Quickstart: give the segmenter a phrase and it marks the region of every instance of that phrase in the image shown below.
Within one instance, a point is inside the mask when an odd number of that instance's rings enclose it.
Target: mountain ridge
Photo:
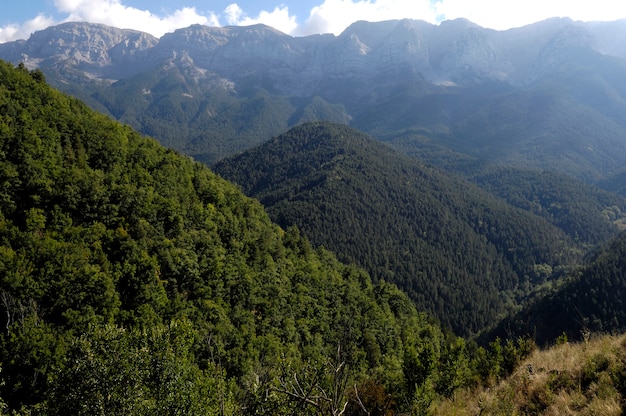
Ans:
[[[344,53],[350,51],[346,44],[354,49],[344,60],[336,61],[332,64],[321,62],[329,74],[354,71],[364,68],[364,61],[357,58],[371,55],[385,65],[398,64],[403,56],[413,60],[418,72],[429,73],[436,69],[458,70],[459,66],[467,65],[481,73],[482,56],[476,56],[474,49],[460,48],[461,44],[471,45],[476,40],[482,40],[476,46],[491,52],[492,63],[500,62],[500,70],[492,70],[494,79],[524,82],[526,77],[514,74],[525,56],[538,57],[550,50],[554,53],[573,45],[584,46],[615,57],[626,58],[626,52],[609,44],[608,37],[603,34],[607,27],[620,26],[620,21],[593,24],[573,21],[567,18],[553,18],[522,27],[501,31],[485,29],[465,19],[459,19],[435,25],[423,21],[406,19],[375,22],[357,21],[336,36],[331,34],[300,37],[289,36],[267,25],[211,27],[197,24],[168,33],[158,38],[139,31],[81,22],[62,24],[35,32],[29,39],[0,44],[0,51],[12,61],[22,59],[27,66],[38,65],[41,59],[56,56],[55,60],[62,61],[72,58],[95,67],[106,67],[129,55],[140,54],[142,59],[148,58],[153,66],[172,56],[172,52],[180,49],[182,44],[191,56],[195,56],[200,67],[218,72],[227,72],[229,65],[220,68],[217,60],[244,55],[249,59],[268,59],[268,67],[274,58],[284,62],[294,72],[301,72],[303,68],[318,62],[308,57],[324,58],[315,50],[340,47]],[[25,50],[19,57],[15,52],[25,46]],[[233,54],[232,48],[239,49],[240,53]],[[336,52],[326,58],[336,59]],[[514,41],[524,44],[515,46]],[[203,57],[199,53],[210,54]]]
[[[293,37],[263,25],[243,27],[212,27],[196,25],[171,32],[158,39],[136,32],[83,23],[69,23],[37,32],[29,40],[0,44],[0,58],[42,69],[51,85],[73,94],[95,108],[207,164],[258,144],[302,122],[317,120],[341,121],[384,141],[415,130],[446,147],[474,156],[480,155],[497,163],[558,171],[593,183],[626,166],[626,90],[622,81],[626,68],[626,49],[615,42],[626,35],[625,22],[585,23],[559,18],[505,31],[488,30],[465,20],[444,22],[438,26],[409,19],[380,22],[357,22],[340,34]]]

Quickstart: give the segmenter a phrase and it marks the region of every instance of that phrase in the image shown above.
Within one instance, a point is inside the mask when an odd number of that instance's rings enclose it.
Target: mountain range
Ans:
[[[508,31],[487,30],[461,18],[435,26],[421,21],[356,22],[340,35],[289,36],[266,26],[212,28],[196,25],[156,38],[144,33],[85,23],[68,23],[37,32],[29,39],[0,45],[0,57],[42,71],[51,84],[84,100],[89,105],[207,164],[275,138],[266,150],[271,156],[244,156],[214,167],[259,199],[282,226],[297,224],[315,244],[328,246],[345,260],[366,266],[374,278],[396,281],[416,299],[424,299],[420,305],[460,333],[476,333],[534,290],[537,282],[588,249],[611,238],[623,224],[624,201],[579,181],[592,182],[618,193],[626,160],[626,83],[626,49],[620,39],[626,37],[626,22],[586,23],[556,18]],[[279,135],[292,126],[319,120],[351,125],[411,157],[411,162],[372,144],[352,130],[341,133],[371,152],[372,156],[343,141],[320,142],[326,154],[288,148]],[[472,303],[476,316],[444,310],[441,297],[425,295],[425,287],[434,288],[432,272],[446,290],[454,290],[453,280],[465,272],[479,287],[482,274],[500,277],[490,290],[503,296],[483,310]],[[433,269],[425,272],[426,259],[449,259],[472,244],[444,249],[436,234],[405,231],[426,224],[437,224],[445,217],[454,219],[459,236],[488,236],[476,246],[476,253],[499,257],[488,271],[461,262],[437,260]],[[292,203],[326,201],[326,207],[350,207],[355,223],[376,224],[351,244],[345,229],[334,226],[351,223],[340,209],[338,216],[319,215],[319,205],[305,215]],[[400,204],[408,197],[410,201],[422,200],[426,205],[421,225],[412,222],[416,214],[370,217],[387,204]],[[361,243],[389,233],[392,240],[394,231],[407,234],[396,251],[382,245],[362,251]],[[330,168],[343,170],[343,176],[355,179],[339,195],[329,191]],[[514,230],[522,224],[544,233],[512,245],[512,235],[499,235],[506,229]],[[520,247],[532,247],[539,255],[526,263],[509,255]],[[377,190],[358,200],[373,209],[367,210],[346,201],[367,187]],[[499,226],[494,233],[477,225],[492,214]],[[569,254],[557,261],[548,248],[568,247]],[[315,172],[302,168],[313,159],[321,165]],[[456,179],[426,165],[438,167],[470,181]],[[274,168],[273,177],[264,177],[258,169]],[[417,257],[410,261],[397,254],[407,251]],[[336,160],[338,154],[353,154],[353,159]],[[488,212],[470,212],[480,207],[490,207]],[[415,175],[429,180],[414,182]],[[443,285],[443,275],[453,279]],[[236,170],[225,168],[235,162]],[[324,138],[335,135],[322,131]]]
[[[379,139],[392,142],[399,137],[436,146],[467,155],[513,166],[560,171],[590,182],[609,179],[626,167],[626,87],[623,81],[626,70],[626,22],[586,23],[557,18],[506,31],[487,30],[461,18],[435,26],[421,21],[356,22],[340,35],[289,36],[264,25],[216,28],[196,25],[167,34],[158,39],[143,33],[84,23],[68,23],[39,31],[26,40],[0,44],[0,58],[16,63],[22,62],[29,68],[40,67],[51,84],[84,100],[91,106],[158,139],[162,143],[208,163],[253,146],[306,121],[325,120],[349,124]]]

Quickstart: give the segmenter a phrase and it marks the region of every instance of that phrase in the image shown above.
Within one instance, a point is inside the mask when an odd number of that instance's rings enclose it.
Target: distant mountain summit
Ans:
[[[143,33],[84,23],[68,23],[37,32],[28,40],[0,44],[0,58],[43,70],[51,84],[83,99],[93,107],[111,115],[168,145],[209,163],[255,145],[304,121],[327,120],[349,124],[385,141],[411,132],[459,152],[510,165],[558,170],[592,182],[626,166],[626,83],[626,42],[626,22],[586,23],[557,18],[506,31],[489,30],[463,19],[444,22],[437,26],[421,21],[356,22],[339,35],[292,37],[262,24],[246,27],[210,27],[195,25],[169,33],[158,39]]]
[[[141,60],[138,56],[141,52],[154,47],[159,40],[148,34],[139,31],[119,29],[99,24],[83,23],[66,23],[36,32],[26,41],[13,42],[0,45],[3,50],[3,59],[22,62],[29,67],[39,67],[56,70],[69,78],[80,74],[79,78],[94,79],[118,79],[123,78],[142,70]]]

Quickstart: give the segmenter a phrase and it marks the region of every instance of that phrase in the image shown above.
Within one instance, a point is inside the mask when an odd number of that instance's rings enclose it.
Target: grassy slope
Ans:
[[[527,414],[540,415],[621,415],[624,409],[626,389],[626,335],[604,336],[578,343],[565,343],[546,350],[537,350],[519,366],[512,375],[494,385],[456,395],[453,399],[442,401],[433,405],[431,409],[435,415],[523,415]]]

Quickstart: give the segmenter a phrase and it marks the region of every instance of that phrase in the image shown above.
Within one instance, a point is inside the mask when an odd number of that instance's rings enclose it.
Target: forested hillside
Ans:
[[[173,152],[48,87],[41,72],[0,63],[0,378],[0,414],[82,415],[335,414],[363,414],[364,410],[386,414],[424,411],[435,397],[451,396],[457,388],[483,383],[506,374],[521,357],[532,351],[532,344],[522,340],[482,349],[444,332],[430,318],[417,312],[410,300],[394,286],[383,281],[373,284],[365,271],[339,263],[329,251],[313,248],[295,227],[284,230],[271,223],[262,206],[200,164]]]
[[[511,204],[540,216],[566,232],[570,237],[590,247],[606,242],[616,237],[618,232],[626,228],[626,199],[617,195],[582,182],[566,175],[547,171],[528,171],[512,168],[492,166],[475,173],[470,179],[489,192],[502,198]]]
[[[591,262],[578,273],[570,277],[557,291],[535,302],[512,318],[504,320],[492,334],[529,334],[541,344],[549,343],[561,334],[565,334],[569,339],[578,340],[591,333],[621,333],[626,331],[626,309],[623,304],[626,294],[626,234],[623,234],[599,251]]]
[[[481,158],[461,154],[442,147],[425,137],[414,133],[407,133],[386,143],[404,153],[467,179],[494,195],[504,199],[510,204],[539,216],[555,225],[581,244],[591,247],[614,238],[625,227],[626,211],[626,200],[624,192],[619,192],[620,177],[616,176],[613,181],[604,181],[595,186],[581,181],[571,176],[549,170],[523,169],[491,163]]]
[[[77,97],[85,97],[94,108],[107,112],[120,121],[141,130],[145,134],[158,138],[161,144],[168,147],[178,149],[204,163],[211,163],[225,156],[261,143],[273,135],[286,130],[293,124],[320,119],[325,119],[340,122],[348,122],[349,117],[342,105],[329,103],[320,97],[304,98],[278,97],[258,88],[246,88],[234,95],[232,91],[223,89],[222,81],[218,79],[198,79],[198,69],[184,67],[180,69],[168,66],[121,81],[103,89],[98,85],[93,93],[77,92]],[[144,95],[142,91],[152,91]]]
[[[623,196],[626,197],[626,169],[622,168],[616,173],[615,173],[599,183],[599,186],[610,191]]]
[[[215,164],[216,171],[239,184],[248,195],[259,198],[275,221],[283,226],[296,225],[316,244],[323,245],[338,254],[343,261],[355,263],[367,269],[374,279],[384,279],[398,284],[416,303],[462,335],[475,333],[495,323],[545,284],[565,273],[582,255],[583,244],[611,237],[611,223],[596,212],[600,229],[586,230],[593,238],[556,227],[566,220],[553,221],[512,206],[474,185],[402,155],[349,127],[328,123],[310,123],[299,126],[261,146]]]

